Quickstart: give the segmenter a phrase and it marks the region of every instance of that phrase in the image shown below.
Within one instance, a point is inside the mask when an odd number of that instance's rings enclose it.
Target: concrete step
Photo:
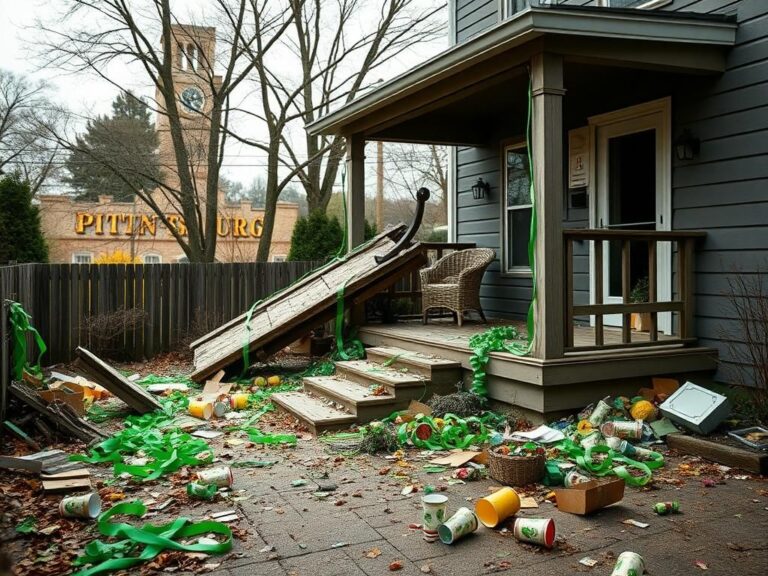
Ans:
[[[358,423],[365,423],[375,419],[385,417],[397,410],[406,409],[407,401],[402,401],[389,392],[381,395],[374,395],[373,390],[377,388],[377,384],[367,387],[355,382],[350,381],[338,376],[320,376],[318,377],[305,377],[303,381],[305,390],[319,397],[323,397],[343,406],[350,412],[356,416]]]
[[[435,355],[408,350],[394,346],[379,346],[366,349],[366,356],[369,361],[394,369],[405,368],[410,372],[420,374],[430,380],[439,393],[446,393],[438,391],[448,387],[448,392],[453,392],[457,384],[462,378],[462,370],[460,362],[439,357]]]
[[[397,395],[396,391],[402,389],[413,387],[422,388],[430,382],[421,374],[410,371],[406,368],[395,369],[384,367],[377,363],[365,360],[336,362],[336,375],[367,387],[374,385],[382,384],[388,388],[393,395]]]
[[[316,435],[328,431],[342,429],[352,425],[356,420],[356,416],[327,405],[320,399],[309,395],[303,392],[283,392],[272,394],[271,400],[281,409],[291,414],[307,425],[312,433]]]

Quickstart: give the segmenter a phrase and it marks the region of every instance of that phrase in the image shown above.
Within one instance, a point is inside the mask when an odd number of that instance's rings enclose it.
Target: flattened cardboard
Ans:
[[[73,478],[50,480],[43,480],[42,484],[44,492],[62,492],[79,490],[92,488],[91,484],[90,477],[85,477],[83,478]]]
[[[48,404],[55,401],[59,401],[70,406],[75,411],[77,415],[81,417],[85,416],[86,412],[84,404],[84,395],[83,388],[77,384],[63,383],[61,385],[49,390],[39,390],[38,395]]]
[[[558,488],[554,490],[556,497],[557,506],[560,511],[581,515],[586,515],[622,500],[624,495],[625,483],[624,479],[615,479],[606,482],[594,480],[576,485],[571,488]]]
[[[429,462],[431,464],[443,466],[449,466],[455,468],[460,467],[482,455],[482,452],[474,451],[456,451],[458,452],[453,452],[447,456],[434,459]]]

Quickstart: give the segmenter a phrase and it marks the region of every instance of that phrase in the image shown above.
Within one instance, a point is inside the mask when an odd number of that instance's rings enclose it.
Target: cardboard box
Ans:
[[[730,413],[730,405],[726,397],[689,382],[686,382],[660,406],[661,413],[674,422],[690,430],[706,435],[715,429]]]
[[[556,501],[559,511],[582,515],[586,515],[622,500],[624,495],[625,483],[624,479],[613,479],[615,480],[603,481],[594,480],[576,485],[571,488],[555,488]]]

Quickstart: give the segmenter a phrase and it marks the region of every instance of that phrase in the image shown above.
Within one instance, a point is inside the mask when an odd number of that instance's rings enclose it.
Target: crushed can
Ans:
[[[599,400],[591,414],[587,419],[593,427],[597,427],[601,425],[606,419],[609,415],[612,409],[610,405],[603,400]]]
[[[607,437],[614,437],[622,439],[632,439],[637,440],[641,438],[643,433],[643,423],[642,419],[637,421],[611,421],[603,423],[600,429],[603,435]]]
[[[213,485],[222,488],[232,486],[234,481],[231,469],[227,466],[220,467],[203,470],[197,472],[197,478],[200,484]]]
[[[645,566],[643,558],[639,554],[629,551],[625,551],[619,555],[611,576],[641,576],[645,571]]]
[[[653,508],[655,513],[659,515],[666,515],[672,513],[680,513],[680,505],[678,501],[673,501],[671,502],[660,502],[655,504]]]
[[[564,481],[564,486],[567,488],[571,488],[576,485],[591,481],[592,479],[588,476],[580,472],[576,469],[571,469],[566,475]]]

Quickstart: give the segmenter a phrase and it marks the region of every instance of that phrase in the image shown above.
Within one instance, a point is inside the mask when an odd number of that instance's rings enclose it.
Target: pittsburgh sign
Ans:
[[[75,216],[75,232],[82,235],[90,233],[113,236],[121,235],[156,236],[157,231],[158,219],[157,215],[140,215],[128,213],[98,213],[78,212]],[[248,238],[261,238],[264,221],[260,218],[254,218],[250,220],[240,217],[226,217],[218,216],[217,221],[217,232],[219,237]],[[187,236],[187,229],[183,217],[177,214],[170,214],[166,216],[167,222],[183,236]]]

